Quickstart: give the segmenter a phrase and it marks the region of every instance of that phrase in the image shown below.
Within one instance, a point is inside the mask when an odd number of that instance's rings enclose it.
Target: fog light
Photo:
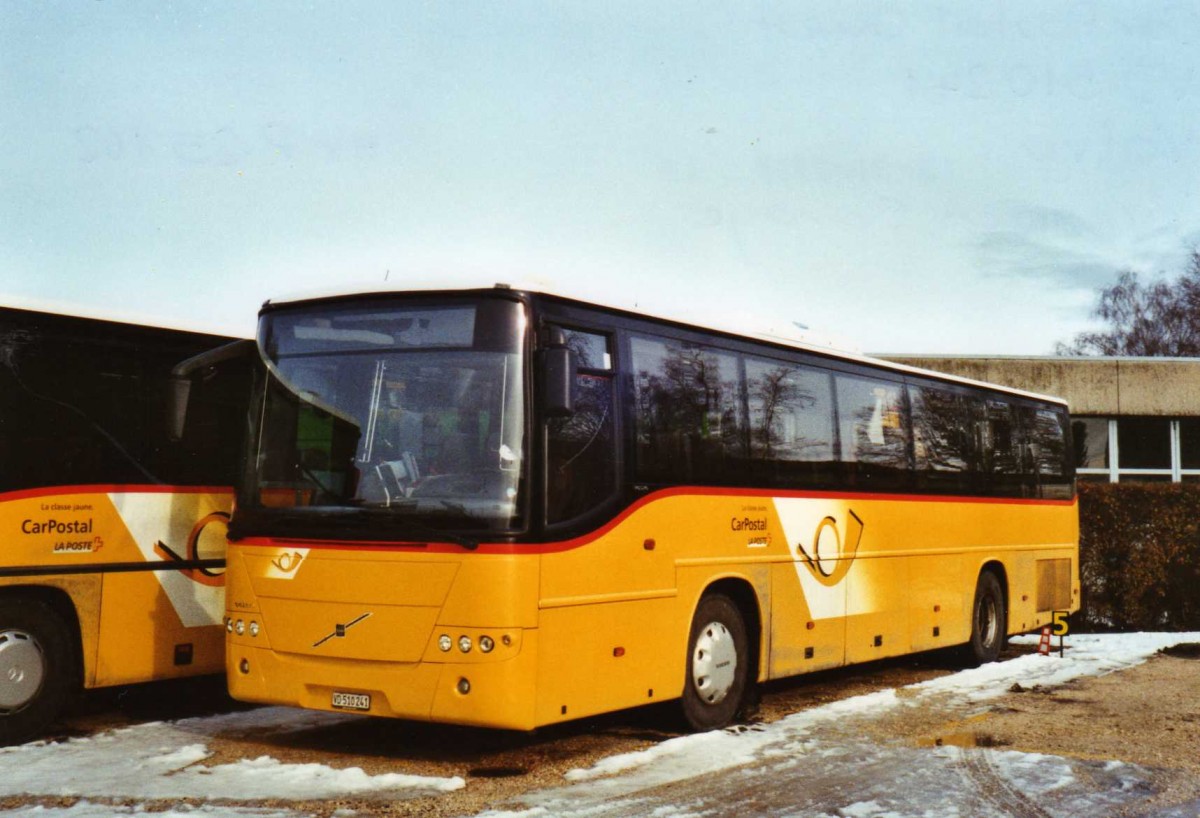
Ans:
[[[244,621],[239,619],[235,625],[235,633],[240,636],[245,633],[245,625]]]
[[[249,632],[252,637],[257,637],[260,631],[260,625],[255,621],[251,621],[249,627]]]
[[[248,674],[250,670],[248,659],[242,658],[239,664],[239,671],[243,674]]]
[[[472,648],[472,641],[470,637],[465,635],[459,637],[458,644],[460,651],[464,653],[470,652]]]
[[[493,639],[489,636],[486,635],[480,638],[479,646],[481,651],[485,653],[490,653],[494,648],[495,644]]]
[[[450,636],[444,634],[439,637],[438,644],[439,649],[444,652],[449,652],[453,646],[453,642]]]
[[[457,684],[457,690],[460,694],[465,695],[469,694],[471,690],[471,684],[467,678],[460,678]]]

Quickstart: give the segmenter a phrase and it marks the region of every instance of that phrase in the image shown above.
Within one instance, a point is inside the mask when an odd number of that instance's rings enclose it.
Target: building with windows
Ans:
[[[1179,482],[1200,481],[1200,358],[1041,357],[890,355],[877,356],[896,362],[1064,398],[1069,402],[1078,479],[1117,482]]]

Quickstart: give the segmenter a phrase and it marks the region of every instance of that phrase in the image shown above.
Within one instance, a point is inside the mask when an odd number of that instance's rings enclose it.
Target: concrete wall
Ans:
[[[909,365],[1067,399],[1072,413],[1082,415],[1200,416],[1200,359],[1160,358],[1016,357],[971,357],[896,355],[880,355],[885,359]]]

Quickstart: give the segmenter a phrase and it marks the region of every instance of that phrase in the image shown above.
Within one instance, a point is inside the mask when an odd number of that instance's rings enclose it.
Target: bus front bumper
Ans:
[[[512,658],[493,661],[391,663],[318,657],[277,652],[269,648],[236,643],[227,645],[227,676],[230,695],[243,701],[385,717],[528,731],[537,726],[534,721],[537,631],[525,630],[520,652]]]

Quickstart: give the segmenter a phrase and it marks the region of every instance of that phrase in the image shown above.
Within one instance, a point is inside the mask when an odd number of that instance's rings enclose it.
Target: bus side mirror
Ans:
[[[576,362],[574,352],[565,346],[557,346],[543,350],[543,409],[546,417],[569,417],[574,413],[573,388],[576,371]]]
[[[184,434],[193,378],[199,372],[224,362],[239,359],[250,359],[257,354],[257,344],[250,340],[239,340],[212,349],[182,361],[173,368],[169,380],[169,391],[167,397],[167,435],[172,442],[180,442]]]

